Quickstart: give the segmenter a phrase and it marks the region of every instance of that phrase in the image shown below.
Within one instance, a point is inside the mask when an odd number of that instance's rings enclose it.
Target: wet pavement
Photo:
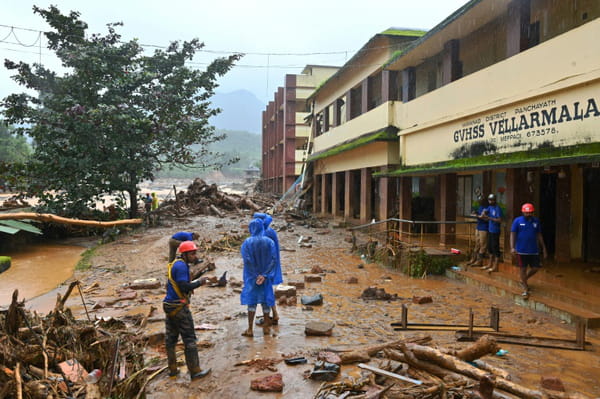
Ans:
[[[475,312],[475,324],[489,324],[489,306],[499,307],[501,332],[574,339],[574,329],[545,314],[520,307],[505,299],[442,277],[411,279],[395,271],[363,260],[350,252],[350,245],[343,240],[349,233],[341,229],[311,229],[291,224],[292,230],[278,231],[285,282],[302,280],[314,265],[323,268],[322,282],[306,283],[305,289],[299,289],[296,306],[278,306],[281,321],[266,337],[258,326],[253,338],[241,337],[247,325],[246,309],[240,305],[239,294],[234,287],[200,287],[192,298],[192,309],[197,327],[203,324],[206,329],[197,331],[202,367],[212,367],[212,373],[204,379],[190,384],[184,366],[179,378],[172,380],[163,373],[151,380],[146,389],[147,398],[311,398],[322,383],[304,378],[304,372],[312,369],[318,351],[323,349],[348,350],[416,335],[432,335],[434,344],[451,349],[461,348],[469,344],[456,342],[453,332],[395,332],[389,323],[400,320],[402,303],[408,304],[409,322],[467,324],[469,307]],[[90,271],[75,273],[75,278],[82,280],[87,307],[92,316],[141,317],[156,307],[145,330],[149,334],[165,330],[160,305],[164,292],[163,288],[140,290],[137,299],[119,302],[105,308],[90,310],[97,302],[115,297],[119,287],[136,279],[157,278],[165,281],[168,236],[179,230],[198,231],[202,238],[218,238],[221,233],[237,234],[246,228],[250,215],[232,219],[198,217],[179,220],[171,226],[164,226],[121,236],[117,241],[97,248]],[[511,372],[514,381],[531,389],[540,389],[540,376],[556,376],[561,378],[568,392],[579,392],[592,397],[600,396],[600,340],[597,331],[588,331],[588,340],[594,344],[590,351],[583,352],[500,344],[509,353],[504,356],[487,356],[485,361]],[[283,375],[284,389],[282,393],[261,393],[250,390],[250,380],[274,372],[234,364],[257,358],[278,360],[293,356],[307,356],[309,363],[291,367],[279,361],[274,367]],[[243,265],[237,249],[213,255],[217,268],[212,274],[219,276],[226,270],[233,279],[241,280]],[[334,322],[333,336],[328,337],[306,337],[303,329],[308,321]],[[359,297],[368,286],[384,288],[387,293],[399,295],[396,301],[363,300]],[[162,345],[148,347],[146,360],[159,366],[167,364]],[[308,309],[300,304],[300,296],[319,294],[324,296],[324,304]],[[80,297],[74,295],[67,303],[75,313],[85,317]],[[433,302],[421,305],[412,303],[412,296],[432,296]],[[297,240],[301,236],[312,236],[311,248],[300,247]],[[342,366],[342,376],[360,374],[356,366]],[[351,276],[357,278],[358,284],[346,283]],[[284,226],[275,216],[274,228]],[[98,283],[97,289],[90,289],[93,283]],[[54,303],[55,295],[47,299]]]

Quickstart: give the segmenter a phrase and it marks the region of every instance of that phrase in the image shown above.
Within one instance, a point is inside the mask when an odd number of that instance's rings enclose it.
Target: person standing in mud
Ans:
[[[516,255],[517,259],[517,263],[520,268],[521,285],[524,290],[522,295],[526,300],[529,296],[529,292],[528,279],[538,272],[542,265],[540,258],[540,248],[545,260],[547,257],[547,252],[541,231],[541,227],[539,219],[533,216],[534,206],[529,203],[524,203],[521,208],[522,216],[515,218],[512,224],[510,239],[511,253]]]
[[[149,193],[146,193],[145,197],[143,199],[145,212],[147,213],[151,211],[152,206],[152,202],[153,200]]]
[[[188,241],[193,241],[199,239],[199,234],[194,232],[189,232],[181,231],[172,235],[169,241],[169,256],[168,261],[171,262],[175,259],[177,251],[181,243]]]
[[[488,250],[490,254],[490,261],[488,267],[483,269],[491,273],[498,270],[499,259],[501,255],[500,250],[500,232],[503,213],[501,208],[496,203],[496,197],[493,193],[488,196],[488,201],[489,205],[486,212],[488,220]]]
[[[479,204],[478,209],[473,209],[473,214],[477,219],[477,223],[475,233],[475,244],[470,262],[466,264],[474,267],[481,267],[483,264],[483,260],[487,251],[488,245],[488,235],[489,223],[487,215],[487,205],[482,195],[478,197]]]
[[[168,277],[166,295],[163,301],[163,309],[166,315],[165,322],[165,346],[167,354],[169,377],[175,377],[180,373],[177,365],[176,346],[179,336],[181,336],[184,346],[185,361],[192,381],[202,378],[209,374],[211,369],[204,370],[200,368],[193,317],[189,307],[192,291],[207,282],[206,276],[190,282],[190,265],[197,263],[197,245],[192,241],[183,241],[179,247],[181,258],[168,264]]]
[[[259,219],[253,219],[249,224],[249,229],[251,236],[244,241],[241,247],[241,253],[244,265],[243,272],[244,284],[240,298],[242,305],[247,305],[248,309],[248,329],[241,334],[244,336],[253,337],[253,326],[257,305],[261,304],[262,310],[264,315],[263,330],[263,335],[269,335],[271,323],[270,315],[270,309],[275,303],[274,293],[272,287],[272,282],[274,278],[276,257],[274,241],[264,235],[264,230],[263,221]]]
[[[271,239],[275,245],[276,259],[274,277],[272,284],[273,290],[276,285],[283,283],[283,277],[281,267],[279,240],[276,231],[270,227],[273,219],[271,215],[264,213],[254,213],[253,218],[263,220],[264,235]],[[278,325],[279,317],[277,310],[276,303],[271,308],[272,313],[271,320],[272,325]],[[262,320],[257,321],[258,326],[264,324],[264,315]]]

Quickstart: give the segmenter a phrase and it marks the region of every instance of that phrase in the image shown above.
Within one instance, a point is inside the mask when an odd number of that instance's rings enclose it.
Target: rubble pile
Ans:
[[[171,216],[194,215],[215,215],[223,218],[226,212],[233,212],[242,209],[247,209],[255,212],[265,209],[273,204],[273,201],[263,195],[255,195],[251,197],[234,194],[230,194],[220,191],[216,184],[208,184],[200,178],[196,178],[188,187],[187,191],[178,191],[174,199],[165,200],[155,212],[160,215]]]
[[[431,346],[431,336],[415,337],[360,349],[340,354],[341,364],[359,363],[358,367],[364,370],[359,378],[347,377],[338,382],[327,382],[322,384],[314,399],[359,398],[410,399],[435,398],[470,398],[487,399],[512,397],[546,399],[586,398],[581,394],[564,392],[548,389],[542,385],[540,390],[529,389],[512,381],[509,372],[479,359],[484,356],[494,354],[499,350],[493,337],[486,335],[468,347],[457,351],[444,348]]]
[[[112,319],[108,320],[86,321],[75,320],[69,308],[63,309],[64,303],[73,288],[72,284],[64,298],[58,298],[56,308],[43,317],[25,310],[24,301],[18,302],[18,291],[14,291],[11,305],[5,310],[0,310],[0,398],[68,398],[134,397],[142,391],[147,379],[143,356],[145,344],[136,332],[128,332],[129,328],[123,322]]]

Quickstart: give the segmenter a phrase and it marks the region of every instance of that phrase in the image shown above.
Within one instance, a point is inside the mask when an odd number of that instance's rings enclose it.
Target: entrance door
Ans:
[[[539,217],[541,221],[543,239],[547,249],[549,257],[553,256],[555,252],[556,220],[556,200],[557,196],[556,185],[556,174],[542,174],[540,184],[541,194],[540,196]]]
[[[600,262],[600,245],[597,244],[600,242],[600,190],[597,188],[600,187],[600,168],[589,168],[584,171],[584,195],[583,224],[583,244],[584,260],[587,262]]]

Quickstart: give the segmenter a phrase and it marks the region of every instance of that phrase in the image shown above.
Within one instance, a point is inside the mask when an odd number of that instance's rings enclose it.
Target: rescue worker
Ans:
[[[274,277],[276,256],[275,251],[275,246],[272,240],[264,235],[264,229],[262,220],[254,219],[249,224],[249,229],[251,236],[244,241],[241,247],[241,253],[244,265],[243,272],[244,284],[240,298],[242,305],[247,305],[248,309],[248,329],[241,334],[244,336],[253,337],[253,324],[256,311],[257,305],[261,304],[264,316],[263,331],[264,336],[270,333],[271,320],[269,316],[271,307],[275,304],[275,299],[272,284]]]
[[[272,240],[275,245],[276,261],[275,265],[274,278],[272,282],[273,290],[276,285],[284,283],[281,269],[280,252],[278,237],[276,232],[270,225],[273,219],[271,215],[264,213],[255,213],[253,216],[254,219],[259,219],[263,221],[264,235]],[[272,325],[278,325],[279,317],[275,303],[271,308],[272,313],[271,320]],[[262,319],[257,321],[257,325],[262,325],[264,322],[264,315]]]
[[[169,256],[168,261],[171,262],[175,259],[176,254],[180,244],[186,241],[193,241],[199,239],[199,234],[194,232],[189,232],[181,231],[172,235],[169,241]]]
[[[158,209],[159,204],[159,200],[155,192],[152,192],[151,197],[152,197],[151,210],[153,211],[157,209]]]
[[[503,215],[502,209],[496,204],[496,197],[493,193],[488,196],[488,205],[486,215],[489,223],[488,226],[488,249],[490,256],[490,261],[488,267],[484,268],[489,273],[498,271],[498,265],[501,254],[500,249],[500,234]]]
[[[544,259],[547,259],[547,251],[541,231],[541,227],[539,219],[533,216],[534,206],[530,203],[524,203],[521,208],[522,216],[515,218],[512,224],[510,239],[511,253],[517,255],[517,262],[520,268],[521,285],[524,291],[521,295],[526,299],[529,297],[529,290],[528,279],[538,272],[542,265],[540,257],[540,248]]]
[[[207,282],[206,276],[190,282],[190,266],[197,262],[197,245],[191,241],[185,241],[179,246],[180,258],[168,264],[168,272],[167,291],[163,303],[163,309],[166,315],[165,322],[166,331],[165,336],[165,345],[168,363],[169,376],[175,378],[179,373],[176,354],[176,344],[180,335],[184,344],[184,352],[186,364],[192,381],[202,378],[209,374],[211,369],[202,370],[200,366],[193,318],[189,307],[192,291]]]

